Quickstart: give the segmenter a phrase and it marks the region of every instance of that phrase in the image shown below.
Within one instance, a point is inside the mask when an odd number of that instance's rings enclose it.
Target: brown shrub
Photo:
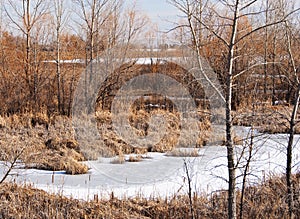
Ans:
[[[1,117],[7,126],[0,132],[0,141],[1,151],[0,158],[3,160],[9,161],[18,151],[22,149],[22,154],[20,158],[28,168],[36,168],[48,170],[65,170],[69,173],[78,174],[87,172],[87,166],[78,162],[86,160],[80,150],[79,144],[74,138],[70,119],[65,117],[57,117],[56,123],[50,123],[46,114],[26,114],[22,115],[15,115],[8,117]],[[30,124],[33,118],[37,119],[35,125]],[[70,167],[74,164],[74,168]]]
[[[125,156],[122,154],[121,154],[116,157],[112,159],[110,163],[113,164],[124,164],[125,162]]]
[[[79,144],[76,140],[72,139],[66,139],[62,141],[62,144],[66,146],[67,148],[77,150],[75,151],[80,151]]]
[[[80,163],[76,160],[72,158],[68,158],[68,157],[63,160],[63,169],[67,172],[65,173],[73,175],[78,174],[84,174],[88,172],[88,168],[86,164]]]
[[[60,139],[58,138],[51,138],[53,139],[48,139],[45,143],[45,144],[48,149],[55,150],[60,150],[61,148]]]
[[[79,160],[74,159],[74,154],[73,156],[66,154],[61,154],[57,151],[46,150],[41,153],[35,154],[35,158],[30,160],[32,161],[27,165],[27,167],[40,169],[54,171],[58,171],[65,170],[67,174],[73,174],[71,175],[79,174],[83,174],[88,172],[88,167],[83,163],[79,162]]]
[[[32,116],[31,120],[31,124],[33,128],[34,127],[37,125],[41,125],[47,127],[49,126],[50,119],[49,118],[45,113],[37,113],[37,114]]]
[[[2,129],[6,127],[6,122],[5,118],[3,118],[0,114],[0,129]]]
[[[52,138],[47,140],[45,143],[45,144],[48,149],[57,150],[59,150],[58,151],[63,149],[68,150],[66,149],[74,150],[78,152],[80,152],[80,149],[79,144],[76,140],[72,139],[64,139],[62,140],[57,137],[56,138]]]
[[[207,144],[210,133],[210,117],[208,111],[198,110],[196,117],[199,119],[197,127],[183,127],[181,124],[179,112],[160,109],[147,110],[143,108],[135,109],[134,107],[129,113],[128,117],[129,121],[129,125],[134,129],[136,136],[147,136],[149,133],[149,119],[156,114],[162,115],[166,123],[166,133],[159,142],[153,145],[153,142],[148,142],[145,147],[138,147],[131,145],[126,142],[115,133],[112,127],[111,114],[108,110],[100,110],[96,112],[96,116],[101,136],[105,143],[106,147],[114,152],[114,156],[118,154],[121,149],[124,154],[136,153],[157,152],[164,152],[172,150],[175,146],[186,147],[190,147],[192,142],[190,140],[195,138],[192,136],[195,132],[200,130],[199,136],[196,136],[197,140],[196,147],[201,147]],[[153,127],[157,129],[161,127]],[[181,134],[182,138],[178,138]],[[195,147],[194,143],[191,147]],[[191,130],[195,128],[198,130]]]
[[[271,134],[282,133],[287,133],[289,130],[289,121],[291,114],[292,110],[292,106],[280,106],[262,105],[258,105],[253,109],[249,108],[242,108],[237,111],[233,113],[233,121],[235,125],[250,126],[252,125],[262,132]],[[300,124],[297,122],[295,129],[295,133],[300,133]]]
[[[199,156],[198,149],[194,148],[195,149],[187,148],[176,148],[172,150],[167,152],[166,155],[166,156],[177,157],[197,157]]]
[[[130,162],[138,162],[142,161],[143,157],[140,155],[130,155],[127,161]]]

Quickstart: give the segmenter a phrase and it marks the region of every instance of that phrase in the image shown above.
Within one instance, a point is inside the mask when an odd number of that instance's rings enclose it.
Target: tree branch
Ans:
[[[267,27],[272,26],[285,22],[288,17],[294,13],[300,10],[300,8],[297,8],[286,15],[281,19],[277,21],[261,26],[256,28],[239,38],[236,42],[236,44],[243,40],[245,38],[258,31]]]

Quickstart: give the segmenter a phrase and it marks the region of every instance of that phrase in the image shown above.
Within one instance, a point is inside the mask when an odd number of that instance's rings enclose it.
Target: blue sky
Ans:
[[[177,21],[178,19],[177,14],[178,16],[178,11],[175,7],[170,4],[165,0],[136,0],[137,5],[137,9],[140,10],[144,13],[150,18],[153,23],[157,23],[161,30],[165,30],[173,26],[167,21]],[[127,3],[131,3],[134,1],[130,0],[126,0]]]

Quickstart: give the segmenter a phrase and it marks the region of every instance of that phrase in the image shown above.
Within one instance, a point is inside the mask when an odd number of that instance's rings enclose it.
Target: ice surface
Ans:
[[[70,197],[87,200],[93,199],[95,193],[102,197],[109,197],[113,191],[115,197],[129,197],[137,195],[141,195],[145,197],[150,197],[157,196],[162,197],[171,196],[175,194],[183,194],[187,192],[187,183],[186,174],[184,170],[184,160],[185,160],[191,175],[193,190],[196,192],[209,194],[227,188],[227,171],[226,148],[223,146],[209,146],[199,149],[199,157],[193,158],[174,157],[166,156],[162,153],[148,153],[147,158],[140,162],[126,162],[123,164],[111,164],[107,158],[101,158],[97,161],[90,161],[86,164],[91,168],[87,174],[79,175],[66,175],[64,171],[55,171],[57,172],[29,169],[15,169],[12,176],[7,180],[14,180],[20,183],[29,183],[35,187],[54,193],[58,193]],[[286,148],[288,136],[284,134],[269,135],[256,132],[255,144],[253,151],[253,158],[250,167],[248,179],[248,183],[257,183],[263,180],[270,175],[284,173],[286,161]],[[299,159],[300,157],[300,136],[296,135],[294,141],[295,144],[293,153],[293,172],[300,172],[300,167]],[[243,146],[236,146],[237,158],[240,162],[239,167],[243,166],[249,153],[248,148],[243,150]],[[238,132],[246,136],[250,128],[239,127]],[[4,163],[0,163],[0,175],[5,171]],[[238,169],[237,175],[241,175],[243,171]],[[243,153],[244,155],[240,160],[238,155]],[[241,176],[238,179],[238,186],[240,186]]]

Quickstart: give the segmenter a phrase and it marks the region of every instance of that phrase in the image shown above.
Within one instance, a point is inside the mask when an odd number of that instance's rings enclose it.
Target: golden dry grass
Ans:
[[[234,123],[235,125],[248,126],[252,125],[262,132],[273,134],[278,133],[287,133],[289,130],[289,121],[291,114],[293,106],[282,106],[260,105],[256,105],[252,110],[250,107],[246,108],[242,108],[237,111],[233,113]],[[295,128],[296,133],[300,133],[300,123],[296,123],[296,130]]]
[[[0,119],[1,124],[0,137],[1,152],[0,159],[3,160],[9,160],[17,154],[16,149],[23,149],[20,159],[24,162],[26,168],[35,168],[51,170],[64,170],[70,174],[79,174],[86,173],[88,170],[87,166],[80,162],[85,160],[85,158],[81,152],[78,142],[74,138],[74,134],[70,123],[70,119],[60,116],[56,118],[47,118],[47,115],[38,114],[34,116],[31,114],[25,114],[21,115],[13,115],[13,116]]]
[[[13,147],[12,142],[17,147],[24,148],[21,158],[27,168],[36,168],[50,170],[64,170],[70,174],[78,174],[85,173],[89,170],[86,165],[81,162],[87,159],[92,160],[101,156],[108,157],[119,156],[117,163],[123,163],[124,158],[122,158],[124,154],[144,154],[148,152],[165,152],[170,151],[176,147],[190,147],[193,136],[196,131],[200,130],[197,140],[196,148],[205,145],[210,134],[210,123],[208,115],[199,110],[197,117],[199,118],[197,126],[192,128],[181,124],[179,114],[176,110],[156,109],[155,110],[131,108],[128,116],[130,125],[136,132],[137,136],[146,136],[149,130],[148,122],[155,114],[162,115],[166,123],[166,128],[165,133],[158,143],[154,144],[150,141],[144,146],[131,145],[124,140],[113,130],[112,123],[112,113],[106,110],[96,112],[96,118],[101,139],[85,143],[81,142],[82,146],[76,141],[71,119],[64,116],[54,115],[48,118],[46,114],[39,113],[34,115],[32,114],[13,115],[9,117],[0,117],[0,139],[1,147],[6,148],[8,152]],[[131,157],[130,161],[140,161],[141,159]],[[88,127],[92,124],[85,124]]]
[[[106,110],[96,112],[96,116],[101,136],[105,143],[106,147],[117,155],[122,151],[122,153],[127,154],[134,153],[143,154],[147,152],[164,152],[172,150],[175,147],[189,147],[194,134],[199,131],[199,136],[197,136],[197,143],[196,147],[201,147],[207,144],[210,133],[210,122],[208,116],[199,111],[199,116],[200,120],[198,122],[197,130],[195,130],[190,127],[181,126],[179,112],[159,109],[148,111],[144,109],[134,110],[134,109],[128,114],[129,123],[134,130],[136,135],[142,137],[147,136],[149,129],[149,125],[148,123],[151,116],[158,115],[162,115],[166,123],[166,127],[165,134],[158,143],[154,144],[148,141],[148,145],[143,147],[132,146],[114,132],[112,125],[112,113]],[[178,138],[181,134],[182,138]]]
[[[125,163],[125,156],[123,154],[119,154],[118,156],[112,159],[110,163],[113,164],[121,164]]]
[[[129,162],[138,162],[142,161],[143,157],[140,155],[130,155],[128,159],[126,160]]]
[[[198,149],[192,149],[188,150],[190,149],[180,148],[175,148],[172,150],[167,152],[166,155],[166,156],[177,157],[197,157],[199,156]]]

